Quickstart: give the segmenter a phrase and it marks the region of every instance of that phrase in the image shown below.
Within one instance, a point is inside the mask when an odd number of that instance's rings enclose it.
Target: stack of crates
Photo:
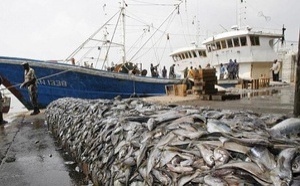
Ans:
[[[208,69],[199,69],[197,73],[195,73],[194,80],[194,85],[192,89],[195,94],[204,95],[218,94],[218,89],[215,88],[215,84],[217,84],[217,82],[216,69],[212,68]]]

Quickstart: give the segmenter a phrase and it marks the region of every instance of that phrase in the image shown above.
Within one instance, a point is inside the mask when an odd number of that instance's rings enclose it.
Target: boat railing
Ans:
[[[250,27],[248,24],[247,26],[243,26],[237,27],[239,26],[233,26],[232,29],[235,30],[247,30],[258,33],[271,34],[280,34],[278,35],[282,34],[282,29],[267,28],[257,27]]]

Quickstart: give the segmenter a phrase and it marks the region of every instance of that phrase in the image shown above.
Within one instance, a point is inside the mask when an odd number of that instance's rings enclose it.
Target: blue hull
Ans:
[[[4,80],[3,85],[19,99],[24,106],[29,109],[33,109],[29,97],[27,88],[20,89],[19,86],[24,80],[24,70],[21,64],[26,61],[35,71],[38,81],[38,100],[40,108],[45,108],[50,102],[63,97],[70,97],[88,99],[96,99],[100,98],[105,99],[111,99],[117,96],[121,96],[123,98],[127,98],[133,95],[140,96],[138,97],[165,95],[165,85],[180,83],[179,80],[157,78],[145,77],[131,75],[100,70],[78,66],[52,62],[48,62],[36,60],[28,59],[4,57],[0,57],[0,74]]]

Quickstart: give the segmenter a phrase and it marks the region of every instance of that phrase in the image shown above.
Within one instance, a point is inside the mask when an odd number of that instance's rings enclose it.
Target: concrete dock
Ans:
[[[9,121],[9,123],[0,126],[0,186],[68,186],[87,185],[91,184],[85,176],[85,175],[80,172],[76,164],[67,153],[63,151],[52,137],[48,130],[47,126],[44,119],[45,117],[43,110],[40,114],[34,116],[30,116],[30,111],[19,114],[13,121]]]

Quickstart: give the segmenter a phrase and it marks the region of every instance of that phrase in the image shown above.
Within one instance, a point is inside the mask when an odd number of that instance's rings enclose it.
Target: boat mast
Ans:
[[[122,50],[123,54],[122,59],[123,63],[126,63],[126,52],[125,43],[126,45],[125,40],[126,40],[125,37],[126,37],[125,34],[125,7],[127,4],[126,5],[125,0],[122,0],[121,5],[121,12],[122,18],[121,16],[122,22]]]

